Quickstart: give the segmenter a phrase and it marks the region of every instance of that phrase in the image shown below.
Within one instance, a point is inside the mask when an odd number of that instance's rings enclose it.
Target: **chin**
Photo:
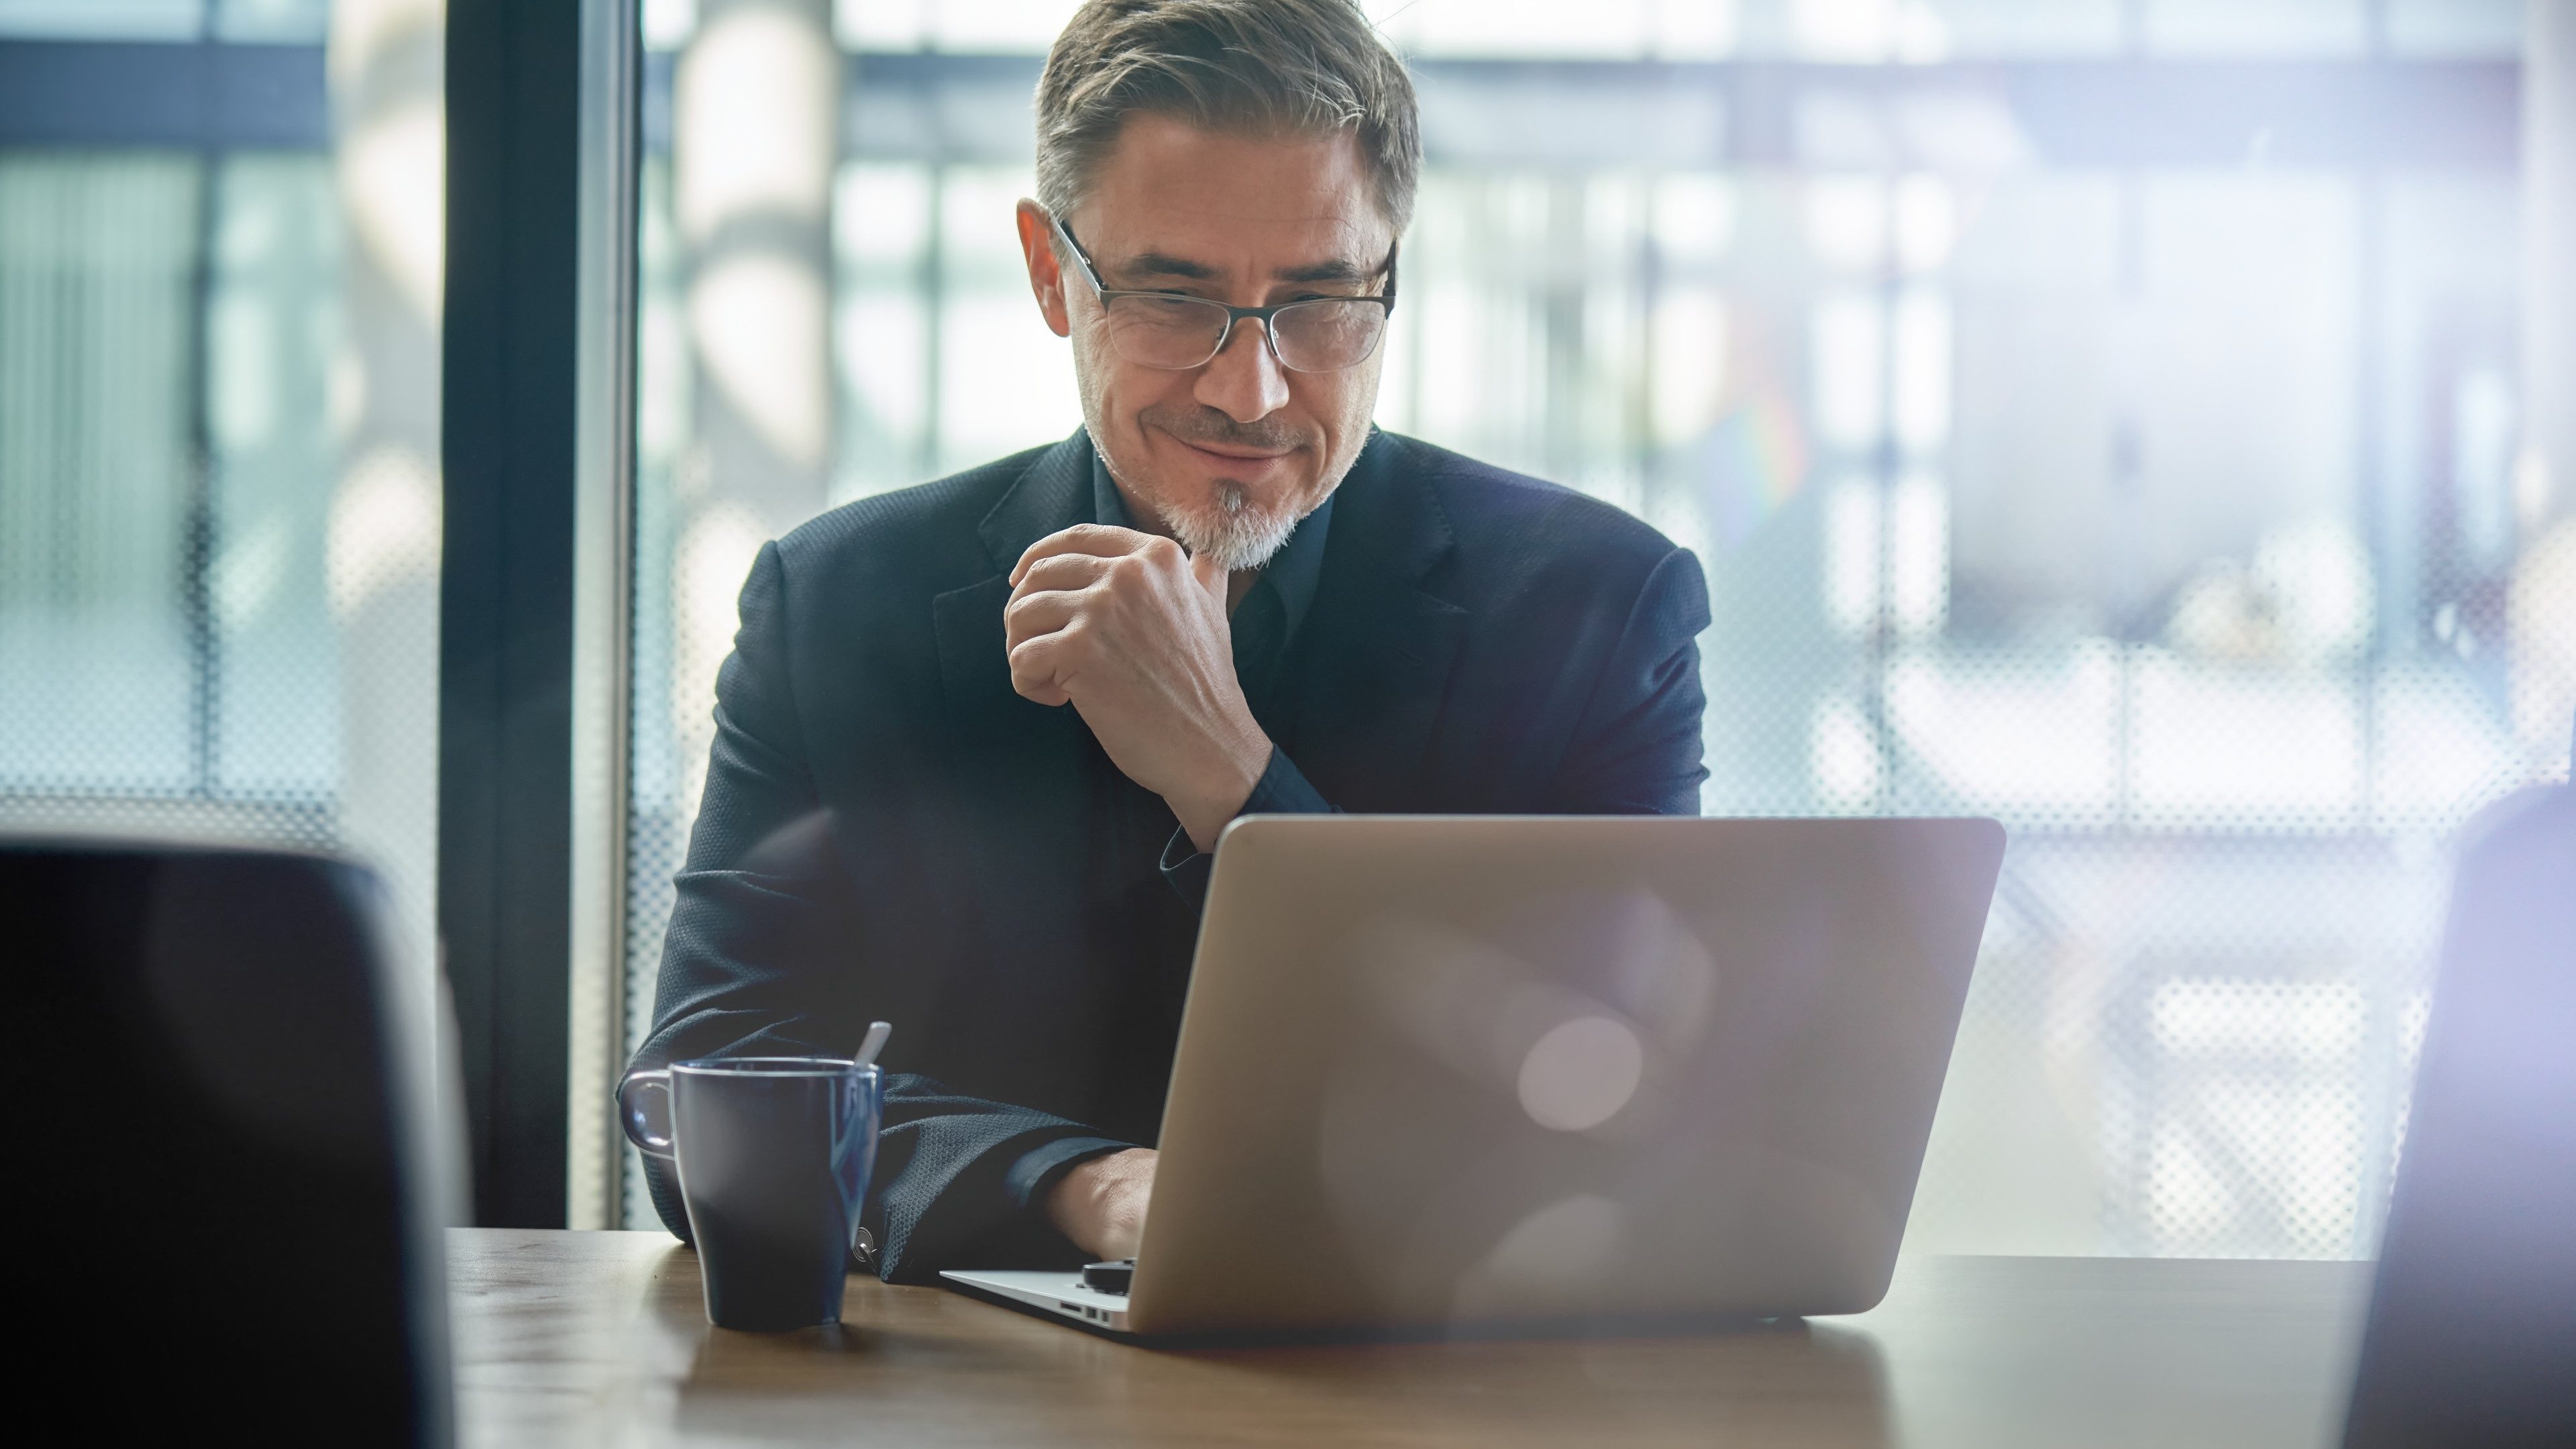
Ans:
[[[1171,533],[1193,555],[1212,554],[1233,573],[1264,567],[1292,533],[1301,516],[1284,502],[1270,503],[1254,500],[1240,484],[1217,479],[1209,489],[1209,498],[1192,506],[1165,510],[1165,522]]]

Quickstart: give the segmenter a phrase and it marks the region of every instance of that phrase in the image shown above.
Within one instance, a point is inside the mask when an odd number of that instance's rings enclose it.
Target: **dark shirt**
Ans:
[[[706,792],[677,890],[643,1065],[704,1056],[846,1054],[875,1017],[894,1022],[877,1177],[865,1216],[886,1277],[919,1282],[950,1266],[1054,1266],[1080,1261],[1037,1206],[1058,1175],[1088,1154],[1156,1142],[1208,868],[1161,800],[1118,773],[1075,711],[1028,702],[1011,688],[1002,621],[1011,565],[1039,537],[1111,513],[1086,435],[1061,444],[831,511],[762,550],[741,595],[742,626],[720,676]],[[1325,510],[1307,519],[1231,616],[1239,670],[1256,717],[1277,746],[1244,812],[1687,813],[1697,808],[1703,702],[1695,638],[1708,621],[1704,579],[1693,557],[1616,508],[1410,440],[1376,433]],[[688,1228],[669,1173],[647,1160],[655,1204],[675,1233]]]

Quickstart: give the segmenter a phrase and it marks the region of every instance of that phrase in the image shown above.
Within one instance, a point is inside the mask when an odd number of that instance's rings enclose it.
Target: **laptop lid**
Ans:
[[[2576,1444],[2576,789],[2559,786],[2506,806],[2461,859],[2346,1429],[2346,1449],[2424,1445],[2503,1446]]]
[[[1183,1022],[1129,1321],[1137,1333],[1415,1327],[1552,1318],[1852,1312],[1870,1307],[1886,1290],[2004,846],[1993,821],[1298,816],[1238,820],[1219,851]]]

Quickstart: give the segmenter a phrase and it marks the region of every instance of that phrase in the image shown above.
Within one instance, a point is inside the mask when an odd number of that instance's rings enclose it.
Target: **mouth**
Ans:
[[[1265,461],[1286,456],[1290,450],[1261,450],[1192,443],[1186,445],[1215,457],[1244,461]]]
[[[1184,439],[1174,438],[1186,449],[1212,464],[1224,468],[1247,470],[1257,473],[1288,457],[1294,450],[1266,450],[1223,445],[1194,443]]]
[[[1166,429],[1155,429],[1189,452],[1218,466],[1230,465],[1256,472],[1265,471],[1266,467],[1288,457],[1298,450],[1294,447],[1263,447],[1241,444],[1192,441]]]

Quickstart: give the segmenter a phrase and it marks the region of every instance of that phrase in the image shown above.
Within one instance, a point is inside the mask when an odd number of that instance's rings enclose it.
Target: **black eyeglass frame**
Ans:
[[[1182,367],[1160,367],[1153,364],[1137,363],[1157,370],[1188,371],[1205,365],[1223,352],[1237,323],[1249,319],[1261,321],[1263,341],[1282,369],[1312,374],[1342,371],[1364,364],[1383,342],[1383,328],[1369,352],[1339,368],[1303,369],[1288,363],[1277,347],[1275,315],[1295,308],[1334,303],[1369,302],[1381,305],[1389,322],[1396,297],[1396,269],[1400,240],[1392,243],[1381,273],[1385,280],[1381,292],[1354,296],[1310,297],[1264,307],[1236,307],[1213,299],[1151,289],[1111,289],[1105,286],[1092,259],[1061,217],[1050,214],[1049,220],[1103,306],[1104,315],[1110,302],[1127,296],[1162,301],[1183,301],[1224,311],[1227,319],[1211,351],[1198,362]]]

